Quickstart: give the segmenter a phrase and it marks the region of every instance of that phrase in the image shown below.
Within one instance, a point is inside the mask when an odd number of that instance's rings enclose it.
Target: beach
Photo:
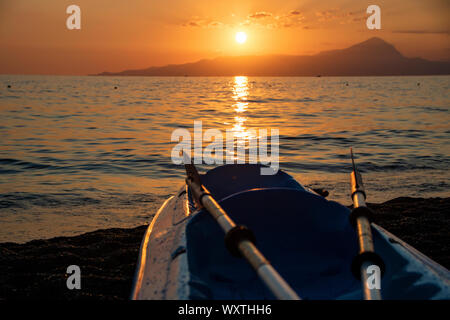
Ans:
[[[59,237],[46,240],[34,240],[23,244],[9,243],[0,243],[0,299],[45,299],[68,300],[125,300],[129,298],[141,240],[148,225],[143,225],[132,229],[116,228],[99,230],[72,237]],[[450,198],[421,198],[400,197],[378,204],[368,204],[374,212],[373,221],[389,231],[448,269],[450,265]],[[81,267],[81,290],[68,290],[66,286],[66,268],[73,263]]]

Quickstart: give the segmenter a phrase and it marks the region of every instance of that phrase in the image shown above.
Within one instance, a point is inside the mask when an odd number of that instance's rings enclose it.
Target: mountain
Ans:
[[[111,75],[132,76],[233,76],[237,75],[256,76],[374,76],[401,75],[437,75],[450,74],[450,61],[445,62],[431,61],[420,58],[408,58],[404,56],[392,45],[379,38],[375,37],[345,49],[328,51],[310,56],[290,56],[286,55],[221,57],[213,59],[205,59],[198,62],[149,68],[138,70],[128,70],[116,73],[106,72],[99,74],[105,76]]]

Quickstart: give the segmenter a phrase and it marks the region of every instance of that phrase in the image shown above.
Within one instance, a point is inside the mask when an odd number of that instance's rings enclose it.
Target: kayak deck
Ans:
[[[272,176],[261,176],[259,165],[226,165],[212,170],[202,176],[202,182],[234,221],[251,229],[256,237],[258,247],[279,273],[286,280],[302,299],[363,299],[361,284],[351,273],[351,262],[358,251],[356,235],[348,220],[349,210],[345,207],[311,192],[302,186],[289,175],[281,171]],[[154,219],[143,241],[132,298],[139,299],[270,299],[274,298],[245,260],[231,256],[224,246],[224,233],[207,212],[195,210],[188,190],[184,188],[179,194],[169,200]],[[449,271],[435,263],[380,227],[373,225],[374,249],[385,260],[386,270],[381,283],[383,299],[449,299]]]

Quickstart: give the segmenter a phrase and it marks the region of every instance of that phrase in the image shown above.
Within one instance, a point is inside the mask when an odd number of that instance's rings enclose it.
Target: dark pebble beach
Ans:
[[[108,229],[95,231],[72,237],[59,237],[46,240],[35,240],[24,244],[6,243],[0,244],[0,299],[50,299],[69,300],[80,299],[103,300],[124,300],[129,299],[140,243],[147,227],[146,225],[130,229]],[[401,197],[379,204],[369,204],[375,212],[373,221],[397,236],[448,269],[450,265],[450,198],[432,198],[426,199]],[[68,290],[66,286],[66,267],[74,264],[81,267],[81,290]]]

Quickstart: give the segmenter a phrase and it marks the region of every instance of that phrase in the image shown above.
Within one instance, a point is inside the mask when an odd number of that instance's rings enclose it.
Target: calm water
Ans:
[[[171,132],[180,126],[193,132],[193,120],[203,120],[203,128],[232,129],[243,136],[249,129],[278,128],[280,132],[280,167],[308,186],[325,188],[330,191],[330,198],[349,205],[349,147],[353,146],[357,154],[357,162],[364,175],[369,201],[380,202],[399,196],[432,197],[449,195],[450,121],[450,77],[307,78],[189,78],[2,76],[0,81],[0,241],[22,242],[33,239],[75,234],[100,228],[136,226],[148,222],[164,199],[181,186],[184,169],[171,163]]]

